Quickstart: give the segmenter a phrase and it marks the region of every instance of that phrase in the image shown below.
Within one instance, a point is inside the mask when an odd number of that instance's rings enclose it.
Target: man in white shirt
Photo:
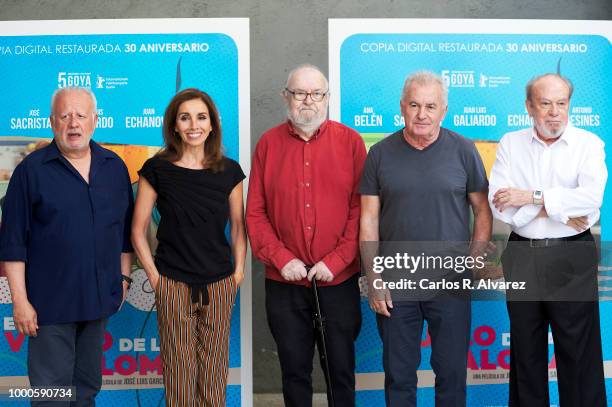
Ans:
[[[573,87],[569,80],[557,74],[545,74],[532,79],[526,86],[526,107],[533,120],[533,127],[507,134],[501,139],[490,179],[489,199],[494,216],[512,227],[512,233],[502,259],[506,280],[526,281],[525,292],[507,292],[507,306],[510,319],[511,343],[509,407],[549,407],[548,376],[548,329],[550,325],[553,334],[560,401],[560,406],[607,406],[602,356],[597,288],[597,252],[590,229],[599,219],[607,175],[603,142],[593,133],[573,127],[568,120],[569,108]]]

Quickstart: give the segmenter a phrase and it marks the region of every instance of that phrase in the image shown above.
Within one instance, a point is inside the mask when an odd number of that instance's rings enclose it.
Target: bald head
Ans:
[[[72,93],[81,93],[90,99],[92,108],[93,108],[92,113],[97,111],[97,101],[95,96],[91,90],[87,88],[79,87],[64,87],[56,90],[53,94],[51,98],[51,117],[54,113],[56,108],[57,101],[67,94]]]
[[[561,75],[554,73],[545,73],[547,74],[540,75],[533,78],[527,83],[526,88],[526,100],[531,100],[533,95],[533,90],[536,84],[544,82],[547,84],[551,82],[562,82],[567,87],[568,91],[568,99],[571,99],[573,92],[573,85],[571,81],[567,78]]]
[[[327,79],[321,70],[317,66],[310,64],[302,64],[291,70],[288,75],[285,87],[292,89],[292,82],[296,76],[300,77],[304,75],[315,78],[322,81],[324,91],[329,87]]]

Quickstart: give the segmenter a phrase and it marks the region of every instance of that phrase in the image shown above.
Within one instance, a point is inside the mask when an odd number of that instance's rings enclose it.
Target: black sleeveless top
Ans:
[[[157,232],[158,246],[155,256],[155,264],[161,274],[172,279],[186,283],[192,287],[192,297],[196,302],[200,291],[206,297],[206,284],[218,281],[232,274],[231,249],[225,233],[229,217],[229,196],[234,187],[246,177],[238,162],[224,157],[224,170],[216,173],[208,169],[195,170],[177,166],[166,160],[154,157],[146,161],[139,172],[152,186],[157,194],[157,208],[161,216]]]

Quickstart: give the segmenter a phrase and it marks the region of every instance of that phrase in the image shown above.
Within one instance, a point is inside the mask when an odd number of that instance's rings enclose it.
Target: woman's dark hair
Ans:
[[[204,144],[204,148],[205,158],[203,164],[205,168],[209,168],[214,172],[223,171],[223,165],[222,133],[218,111],[214,102],[208,94],[196,88],[187,88],[177,93],[172,99],[166,109],[164,116],[163,131],[163,135],[165,146],[155,156],[172,162],[176,162],[182,157],[183,151],[183,142],[179,134],[175,131],[178,111],[181,104],[189,100],[200,99],[207,106],[212,129],[207,138]]]

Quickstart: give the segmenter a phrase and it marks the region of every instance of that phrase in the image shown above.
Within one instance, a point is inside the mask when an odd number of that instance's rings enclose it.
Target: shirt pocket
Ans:
[[[117,186],[100,186],[98,187],[94,187],[91,197],[93,203],[94,213],[98,219],[98,220],[107,225],[112,226],[121,224],[125,219],[126,211],[129,204],[129,193],[132,193],[128,189]]]

